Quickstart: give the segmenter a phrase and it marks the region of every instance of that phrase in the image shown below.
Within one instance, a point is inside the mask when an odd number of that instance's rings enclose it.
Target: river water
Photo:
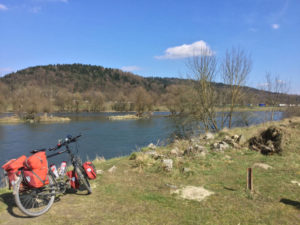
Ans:
[[[59,139],[65,138],[69,134],[73,135],[82,134],[79,143],[79,154],[83,160],[89,159],[93,159],[97,156],[102,156],[107,159],[120,156],[129,155],[131,152],[136,151],[141,147],[146,146],[150,143],[159,144],[167,144],[171,136],[177,128],[176,123],[171,117],[167,117],[168,113],[156,112],[152,118],[148,119],[117,121],[110,121],[107,117],[113,115],[122,115],[122,113],[90,113],[68,114],[59,114],[62,116],[67,116],[71,118],[71,122],[67,123],[45,124],[0,124],[0,165],[12,158],[16,158],[22,155],[29,156],[32,149],[45,148],[54,147]],[[253,112],[247,116],[248,124],[257,124],[266,120],[269,116],[264,112]],[[60,155],[59,157],[51,158],[50,162],[58,163],[62,160],[67,159],[67,155]],[[281,112],[276,112],[275,116],[275,120],[279,120],[283,116]],[[241,126],[245,124],[236,121],[234,125]],[[238,113],[239,117],[245,118],[245,113]]]

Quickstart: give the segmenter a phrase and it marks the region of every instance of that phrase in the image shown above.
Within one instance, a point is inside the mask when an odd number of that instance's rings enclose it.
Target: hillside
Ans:
[[[135,75],[129,72],[125,72],[118,69],[105,68],[100,66],[85,65],[79,64],[69,64],[61,65],[52,65],[31,67],[17,72],[9,74],[2,78],[1,81],[14,89],[21,87],[32,86],[36,86],[49,88],[49,87],[61,89],[65,89],[73,93],[77,92],[82,93],[91,90],[101,90],[103,93],[110,92],[117,90],[125,91],[137,87],[142,87],[149,91],[154,91],[160,94],[164,92],[166,87],[173,84],[185,84],[186,80],[175,78],[153,78],[155,77],[146,78]]]
[[[105,110],[128,111],[135,110],[137,101],[144,102],[143,108],[147,107],[152,110],[159,109],[169,110],[165,107],[178,104],[174,101],[178,95],[182,95],[186,89],[182,88],[190,85],[194,82],[186,79],[172,78],[148,77],[143,77],[127,72],[122,71],[118,69],[106,68],[99,66],[76,64],[57,65],[52,65],[32,67],[12,73],[0,78],[0,111],[31,112],[74,111],[101,111]],[[245,105],[263,103],[268,93],[254,88],[245,87],[244,90],[247,94],[247,98],[241,103]],[[300,97],[291,95],[280,95],[281,102],[291,104],[300,103]],[[227,86],[221,83],[214,83],[220,96],[226,90]]]

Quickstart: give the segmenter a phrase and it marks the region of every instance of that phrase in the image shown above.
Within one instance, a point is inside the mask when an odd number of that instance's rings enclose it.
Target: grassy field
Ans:
[[[115,158],[107,161],[94,160],[98,170],[102,170],[103,174],[98,176],[96,180],[91,182],[94,191],[91,195],[69,194],[60,197],[54,204],[49,212],[37,218],[25,218],[14,204],[12,194],[6,190],[0,190],[0,224],[123,224],[213,224],[231,225],[254,224],[288,224],[292,225],[300,224],[300,187],[290,181],[300,181],[300,118],[291,118],[293,119],[273,123],[283,131],[283,151],[281,155],[266,156],[248,149],[247,142],[242,148],[236,149],[231,148],[222,153],[215,152],[209,149],[206,156],[186,156],[182,157],[170,156],[170,150],[176,147],[183,150],[190,145],[190,141],[179,141],[171,145],[156,149],[157,153],[173,160],[173,170],[165,171],[160,160],[156,160],[143,153],[149,149],[145,148],[130,157]],[[215,193],[202,201],[184,200],[175,194],[171,194],[172,190],[186,186],[203,187]],[[221,140],[225,135],[242,134],[247,139],[257,134],[272,123],[268,123],[257,126],[223,131],[216,135],[215,140],[211,140],[201,143],[207,147],[217,140]],[[254,175],[254,193],[246,191],[246,169],[252,166]],[[258,167],[253,167],[255,163],[266,163],[274,168],[266,170]],[[117,166],[115,172],[107,172],[113,166]],[[183,168],[190,168],[188,173],[182,172]]]

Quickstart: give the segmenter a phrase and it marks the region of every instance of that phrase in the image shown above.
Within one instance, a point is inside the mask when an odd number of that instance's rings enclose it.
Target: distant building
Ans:
[[[279,107],[286,107],[288,105],[286,104],[279,104]]]

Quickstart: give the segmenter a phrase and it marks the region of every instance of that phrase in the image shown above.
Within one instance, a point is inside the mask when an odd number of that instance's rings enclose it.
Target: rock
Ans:
[[[203,155],[207,153],[207,149],[203,146],[197,144],[193,146],[189,146],[184,152],[183,155],[188,156],[199,155]]]
[[[151,149],[152,150],[154,150],[158,147],[152,143],[150,143],[147,147]]]
[[[210,133],[211,132],[207,132],[204,136],[203,139],[209,140],[214,139],[214,134]]]
[[[185,188],[175,190],[171,190],[171,194],[179,194],[180,197],[184,199],[193,200],[201,202],[202,201],[209,196],[215,193],[213,192],[212,192],[202,187],[189,186],[183,187]]]
[[[175,185],[170,184],[166,184],[166,186],[170,187],[172,189],[176,189],[179,188]]]
[[[236,134],[234,135],[230,138],[234,140],[234,142],[238,142],[239,137],[240,136]]]
[[[253,167],[258,167],[266,170],[270,169],[274,168],[273,167],[267,164],[263,163],[255,163],[254,162]]]
[[[241,136],[240,134],[237,140],[237,143],[241,145],[244,145],[247,141],[244,135],[241,134]]]
[[[185,173],[189,173],[193,171],[189,168],[183,168],[182,172]]]
[[[224,141],[220,141],[222,142],[217,142],[212,145],[212,148],[217,151],[223,151],[231,147]]]
[[[108,171],[110,173],[114,173],[116,171],[117,167],[115,165],[111,167]]]
[[[173,160],[171,159],[164,159],[162,160],[163,166],[167,171],[171,171],[173,167]]]
[[[103,170],[96,170],[96,174],[103,174]]]
[[[294,180],[290,182],[293,184],[297,184],[296,185],[300,186],[300,182]]]
[[[174,156],[178,156],[182,154],[181,153],[177,147],[176,147],[170,151],[170,155]]]
[[[156,160],[164,157],[162,156],[164,155],[160,155],[155,151],[148,151],[146,152],[145,153],[145,154],[150,156],[154,159]]]

